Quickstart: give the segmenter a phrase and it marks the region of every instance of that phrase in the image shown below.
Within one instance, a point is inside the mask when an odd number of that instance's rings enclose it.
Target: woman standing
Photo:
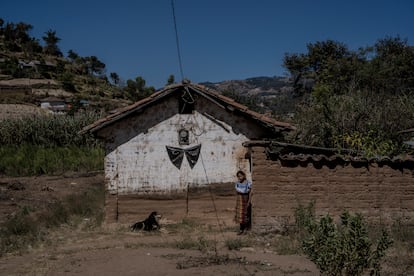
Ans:
[[[236,214],[235,219],[240,225],[240,230],[238,234],[239,235],[243,234],[246,231],[250,229],[251,225],[251,209],[252,187],[252,183],[246,179],[246,174],[242,171],[238,171],[236,175],[237,175],[238,181],[235,185],[235,188],[237,192],[236,210]]]

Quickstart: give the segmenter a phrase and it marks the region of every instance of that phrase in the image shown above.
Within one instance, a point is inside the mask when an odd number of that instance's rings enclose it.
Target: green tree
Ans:
[[[16,34],[15,25],[14,23],[8,22],[2,30],[4,41],[4,43],[6,50],[13,52],[17,52],[21,51],[21,47],[18,45],[17,40]]]
[[[106,65],[95,56],[88,56],[90,57],[85,57],[84,60],[87,70],[90,75],[101,76],[105,73],[105,69]]]
[[[68,51],[68,55],[67,57],[73,62],[80,58],[80,57],[76,52],[71,49]]]
[[[38,40],[34,38],[31,38],[29,41],[25,42],[22,46],[22,50],[27,53],[28,57],[32,57],[33,55],[37,53],[41,53],[43,49],[42,48]]]
[[[285,54],[284,61],[284,66],[294,79],[294,84],[295,92],[299,95],[312,91],[305,85],[307,80],[312,79],[315,85],[313,91],[317,90],[320,86],[325,87],[320,91],[315,91],[318,93],[338,93],[346,88],[348,83],[351,81],[356,65],[350,66],[357,60],[357,56],[347,48],[346,44],[331,40],[327,40],[307,44],[307,53],[303,54]]]
[[[124,87],[124,93],[127,99],[134,101],[137,101],[148,96],[155,91],[154,87],[150,86],[151,87],[146,87],[146,82],[142,77],[138,76],[133,80],[129,79],[128,78],[126,87]]]
[[[286,54],[284,61],[284,66],[295,80],[295,87],[297,95],[304,95],[306,100],[297,106],[294,122],[299,129],[293,139],[294,142],[327,147],[341,147],[357,149],[369,156],[398,154],[406,150],[401,142],[401,137],[397,134],[399,130],[411,128],[414,124],[414,104],[412,100],[414,91],[414,49],[408,45],[406,40],[396,37],[389,37],[377,41],[374,45],[352,51],[340,42],[326,41],[307,44],[307,53]],[[302,85],[306,79],[313,79],[313,85],[308,90]]]
[[[20,22],[15,25],[16,39],[18,44],[22,45],[27,42],[31,40],[31,38],[29,34],[29,31],[32,30],[33,26],[29,24],[22,22]]]
[[[115,72],[111,72],[110,75],[110,77],[112,81],[115,85],[118,85],[120,81],[120,79],[119,75]]]
[[[42,38],[46,44],[44,48],[44,52],[49,55],[56,56],[62,56],[62,53],[59,48],[57,44],[61,39],[56,36],[56,31],[49,29]]]
[[[175,83],[175,76],[171,74],[171,76],[170,74],[167,80],[167,85],[171,85]]]

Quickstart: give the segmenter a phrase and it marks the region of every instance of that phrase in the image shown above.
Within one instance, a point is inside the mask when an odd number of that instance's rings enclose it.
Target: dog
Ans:
[[[139,230],[150,231],[159,230],[160,228],[159,222],[158,221],[161,216],[156,213],[158,212],[154,211],[148,217],[148,218],[142,221],[137,222],[130,226],[132,232],[133,231],[141,231]]]

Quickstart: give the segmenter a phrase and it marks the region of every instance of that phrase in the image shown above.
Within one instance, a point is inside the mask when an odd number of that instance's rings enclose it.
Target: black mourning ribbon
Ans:
[[[176,148],[177,147],[166,146],[167,151],[170,159],[173,164],[179,169],[181,168],[182,162],[185,154],[185,156],[188,161],[191,168],[192,169],[196,164],[198,160],[200,153],[201,148],[201,144],[186,149]]]

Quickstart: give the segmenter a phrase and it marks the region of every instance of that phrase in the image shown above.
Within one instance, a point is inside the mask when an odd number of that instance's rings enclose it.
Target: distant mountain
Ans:
[[[287,115],[291,115],[294,111],[296,103],[301,99],[295,97],[293,90],[293,82],[290,78],[277,76],[271,77],[262,76],[258,77],[254,77],[241,80],[228,80],[214,83],[212,82],[205,82],[201,84],[216,90],[228,96],[230,96],[243,103],[243,98],[254,98],[257,103],[261,108],[256,111],[263,112],[271,112],[274,114],[286,116]]]
[[[286,77],[281,77],[277,76],[271,77],[259,76],[261,77],[255,77],[249,78],[242,80],[228,80],[220,82],[212,83],[214,82],[205,82],[201,84],[215,89],[222,92],[225,91],[234,91],[239,93],[242,95],[266,97],[276,96],[280,94],[289,93],[293,91],[293,84],[292,80]]]

